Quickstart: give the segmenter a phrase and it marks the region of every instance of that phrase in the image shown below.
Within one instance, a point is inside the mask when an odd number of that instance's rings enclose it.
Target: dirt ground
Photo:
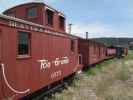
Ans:
[[[72,86],[68,86],[68,88],[63,90],[61,93],[57,93],[49,100],[133,100],[133,52],[130,51],[128,56],[122,59],[114,59],[106,61],[98,65],[97,65],[93,68],[92,69],[77,75],[74,81]]]

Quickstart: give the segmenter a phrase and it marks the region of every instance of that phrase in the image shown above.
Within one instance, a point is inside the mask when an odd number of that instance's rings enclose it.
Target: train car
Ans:
[[[14,7],[4,12],[6,15],[0,14],[0,100],[17,100],[23,97],[33,93],[45,87],[48,88],[50,87],[52,83],[59,81],[63,81],[63,79],[71,75],[77,71],[81,64],[80,59],[82,58],[78,54],[78,42],[77,38],[71,35],[66,34],[65,29],[65,25],[64,16],[59,12],[42,3],[28,3],[30,4],[25,4]],[[21,17],[27,18],[27,20],[18,19],[18,14]],[[23,11],[19,11],[20,8]]]
[[[112,46],[112,48],[116,49],[116,56],[117,58],[121,58],[127,55],[128,53],[128,49],[124,46],[118,45],[114,45],[116,46]]]
[[[107,59],[108,59],[112,58],[116,56],[116,49],[112,47],[107,47],[106,56],[107,54]]]
[[[106,57],[106,46],[104,44],[96,42],[96,41],[85,39],[79,38],[78,41],[78,50],[80,55],[81,53],[82,57],[82,64],[85,66],[83,67],[88,66],[89,66],[97,63],[104,60]]]
[[[28,3],[19,5],[11,8],[3,12],[3,14],[0,14],[0,100],[18,100],[43,88],[49,89],[55,83],[61,81],[61,82],[66,78],[70,76],[80,70],[86,68],[91,65],[96,64],[104,60],[108,56],[112,56],[115,52],[113,49],[109,49],[103,44],[89,39],[85,39],[71,35],[66,33],[65,15],[62,13],[43,3],[31,2],[33,3]],[[113,47],[116,49],[116,55],[119,56],[123,54],[127,54],[127,49],[122,48],[118,47]]]

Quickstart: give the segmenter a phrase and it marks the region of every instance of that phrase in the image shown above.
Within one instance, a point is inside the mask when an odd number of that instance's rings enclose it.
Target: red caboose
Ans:
[[[22,97],[34,92],[44,87],[48,87],[53,83],[58,81],[62,81],[65,78],[76,72],[79,66],[78,52],[77,50],[78,46],[77,42],[78,44],[77,38],[71,35],[66,34],[65,29],[65,19],[61,12],[57,12],[57,11],[42,3],[28,3],[30,4],[25,4],[17,6],[8,10],[4,13],[11,16],[15,17],[11,17],[4,15],[0,15],[0,65],[1,63],[0,70],[0,100],[11,99],[15,100]]]

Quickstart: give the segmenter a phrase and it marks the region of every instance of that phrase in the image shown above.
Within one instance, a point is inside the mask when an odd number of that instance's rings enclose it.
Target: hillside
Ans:
[[[128,46],[130,42],[133,42],[133,38],[93,38],[93,40],[104,43],[105,44],[108,46],[113,45],[123,45]]]

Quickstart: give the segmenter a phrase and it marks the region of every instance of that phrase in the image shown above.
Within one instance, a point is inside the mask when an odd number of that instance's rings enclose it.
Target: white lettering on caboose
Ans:
[[[69,62],[69,58],[67,57],[60,57],[62,58],[57,58],[53,61],[45,60],[47,59],[39,60],[38,61],[40,64],[40,69],[43,70],[51,68],[52,64],[54,66],[58,66],[68,64]]]
[[[51,63],[47,60],[43,59],[45,60],[39,60],[37,61],[41,63],[41,67],[40,68],[41,70],[46,69],[51,67]]]
[[[34,25],[34,26],[22,23],[14,21],[9,21],[9,26],[17,28],[25,29],[38,32],[44,32],[44,29],[40,27],[38,27]]]
[[[59,71],[53,72],[51,75],[51,77],[52,79],[60,77],[62,75],[62,71],[60,69]]]
[[[56,60],[52,62],[56,65],[54,66],[57,66],[67,64],[69,63],[69,58],[67,57],[62,57],[62,59],[56,58]]]

